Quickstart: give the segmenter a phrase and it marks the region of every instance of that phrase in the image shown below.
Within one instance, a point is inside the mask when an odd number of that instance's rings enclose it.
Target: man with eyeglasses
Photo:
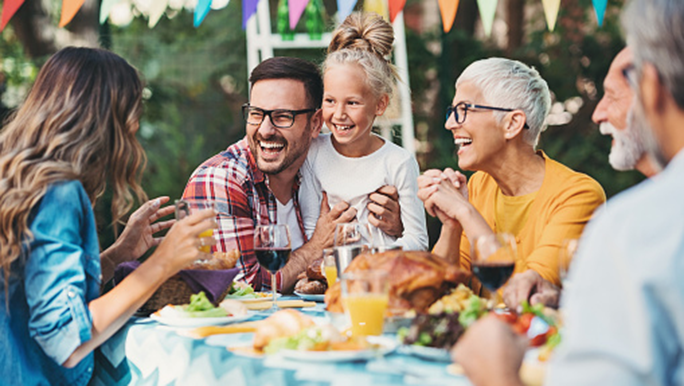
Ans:
[[[614,197],[599,216],[588,225],[571,276],[574,284],[564,299],[564,327],[561,341],[547,369],[546,385],[684,385],[684,231],[684,71],[684,36],[681,32],[684,25],[684,3],[680,0],[632,0],[621,15],[628,42],[634,53],[634,65],[625,71],[636,97],[635,114],[649,123],[648,129],[641,134],[648,157],[664,169],[658,176]],[[523,385],[517,375],[526,345],[507,325],[493,318],[487,318],[472,326],[455,348],[455,357],[475,385]]]
[[[253,249],[253,234],[256,225],[271,224],[288,224],[291,236],[292,251],[289,262],[276,276],[278,290],[289,293],[295,284],[297,275],[304,271],[313,260],[321,257],[323,248],[332,246],[335,223],[353,221],[357,212],[342,201],[330,209],[324,194],[319,220],[311,239],[306,240],[297,196],[300,183],[300,169],[306,157],[311,141],[319,134],[322,124],[320,106],[322,101],[323,85],[319,70],[313,63],[293,57],[275,57],[261,62],[252,72],[250,78],[250,101],[241,108],[246,124],[246,137],[203,163],[193,173],[184,191],[183,198],[216,201],[219,209],[216,252],[227,252],[237,249],[242,253],[236,266],[241,269],[237,279],[251,284],[256,291],[270,289],[270,273],[258,264]],[[398,197],[393,187],[384,187],[370,196],[382,216],[380,227],[388,233],[401,234]]]

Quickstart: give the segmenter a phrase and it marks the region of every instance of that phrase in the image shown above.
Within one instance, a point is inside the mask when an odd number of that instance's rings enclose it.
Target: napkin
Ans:
[[[182,270],[178,273],[182,280],[191,288],[194,293],[204,291],[209,301],[216,304],[220,297],[232,283],[233,280],[239,272],[239,267],[225,270]],[[130,273],[140,266],[140,261],[129,261],[118,265],[115,270],[114,277],[114,285],[118,284]]]

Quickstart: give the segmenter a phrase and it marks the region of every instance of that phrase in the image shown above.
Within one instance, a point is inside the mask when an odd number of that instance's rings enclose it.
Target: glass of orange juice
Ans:
[[[334,250],[331,248],[327,248],[323,250],[323,254],[322,271],[326,278],[329,286],[330,287],[337,281],[338,275],[334,253]]]
[[[385,314],[388,304],[389,291],[388,276],[384,271],[369,270],[343,274],[341,283],[342,287],[342,298],[345,311],[349,318],[351,323],[352,336],[382,335]]]
[[[212,209],[217,213],[219,213],[217,205],[214,201],[204,200],[197,200],[183,199],[175,201],[175,215],[177,220],[180,220],[188,216],[197,211]],[[200,243],[199,250],[207,254],[206,258],[200,260],[209,260],[211,257],[211,247],[217,243],[213,236],[213,229],[209,229],[199,234]]]

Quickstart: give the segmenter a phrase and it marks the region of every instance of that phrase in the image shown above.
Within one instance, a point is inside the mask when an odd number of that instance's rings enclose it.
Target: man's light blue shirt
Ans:
[[[60,366],[77,347],[91,338],[92,319],[87,304],[100,295],[100,273],[99,246],[91,203],[80,182],[71,181],[51,185],[39,204],[32,210],[29,220],[29,227],[34,236],[25,254],[13,263],[9,283],[9,310],[6,306],[6,298],[4,273],[0,272],[0,375],[0,384],[33,385],[52,385],[59,384],[78,385],[87,384],[93,372],[93,353],[86,357],[72,370]]]
[[[684,151],[681,151],[661,174],[610,200],[605,209],[587,226],[570,276],[571,286],[564,300],[565,331],[562,342],[549,369],[546,385],[684,385]]]

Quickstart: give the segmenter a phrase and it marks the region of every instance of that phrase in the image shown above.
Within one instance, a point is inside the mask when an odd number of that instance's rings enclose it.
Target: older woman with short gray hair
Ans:
[[[513,308],[529,297],[531,289],[543,279],[559,285],[558,254],[565,240],[579,237],[595,209],[605,201],[605,193],[599,184],[589,176],[576,172],[553,160],[536,147],[550,109],[551,99],[547,84],[535,69],[517,61],[503,58],[491,58],[474,62],[466,68],[457,81],[453,104],[447,108],[445,128],[452,132],[457,149],[459,169],[475,172],[467,183],[465,175],[451,169],[426,171],[419,179],[419,194],[429,214],[438,217],[442,223],[442,231],[432,251],[466,270],[471,270],[470,244],[475,238],[496,233],[509,233],[515,237],[518,252],[513,276],[503,293],[505,302]],[[474,278],[472,288],[481,292],[481,285]]]

